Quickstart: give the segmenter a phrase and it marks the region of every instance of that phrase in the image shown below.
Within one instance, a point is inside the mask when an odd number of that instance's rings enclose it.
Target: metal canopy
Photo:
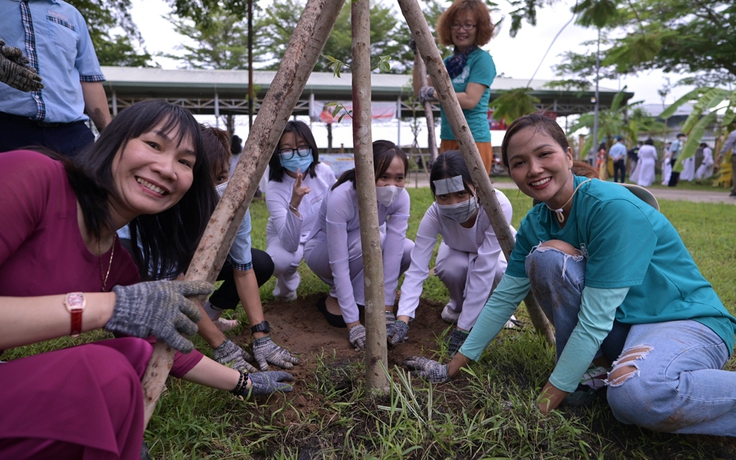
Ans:
[[[155,68],[107,67],[101,67],[107,80],[103,82],[113,114],[141,100],[153,98],[162,99],[184,106],[195,114],[236,115],[247,115],[248,70],[172,70]],[[533,80],[530,85],[533,89],[531,94],[539,99],[538,109],[555,113],[560,117],[594,111],[594,91],[566,91],[546,88],[547,80]],[[351,74],[343,73],[339,78],[330,73],[312,72],[294,110],[293,115],[308,115],[310,100],[331,101],[346,101],[352,99]],[[372,101],[395,101],[400,104],[402,117],[411,117],[412,107],[407,103],[411,93],[411,75],[372,74]],[[254,71],[254,84],[256,96],[256,113],[275,75],[276,71]],[[504,78],[495,78],[491,88],[491,101],[505,91],[526,86],[527,80]],[[609,108],[617,90],[599,88],[600,108]],[[627,91],[623,100],[627,101],[635,95]],[[423,111],[417,102],[414,110]]]

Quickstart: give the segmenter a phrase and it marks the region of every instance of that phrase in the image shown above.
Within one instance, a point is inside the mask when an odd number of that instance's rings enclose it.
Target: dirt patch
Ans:
[[[356,352],[349,342],[347,329],[330,326],[317,308],[317,300],[324,294],[299,297],[296,301],[288,303],[274,301],[264,305],[264,312],[271,326],[273,340],[296,354],[302,362],[290,371],[296,379],[295,387],[289,398],[297,400],[304,389],[304,379],[313,379],[320,357],[323,356],[340,363],[358,362],[363,360],[364,352]],[[438,339],[450,326],[441,319],[441,314],[444,304],[422,299],[417,311],[417,318],[410,323],[409,340],[399,346],[388,349],[388,366],[400,365],[403,360],[411,356],[420,355],[429,357],[437,349]],[[235,339],[238,343],[247,343],[251,340],[249,331],[245,327],[243,333]],[[361,322],[365,325],[363,313],[361,309]]]

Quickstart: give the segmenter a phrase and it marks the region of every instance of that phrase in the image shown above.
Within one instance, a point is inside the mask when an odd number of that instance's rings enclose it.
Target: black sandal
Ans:
[[[341,328],[345,328],[347,327],[342,315],[336,315],[328,311],[326,305],[326,301],[327,297],[326,296],[319,299],[317,303],[318,310],[322,313],[329,324],[334,327]]]

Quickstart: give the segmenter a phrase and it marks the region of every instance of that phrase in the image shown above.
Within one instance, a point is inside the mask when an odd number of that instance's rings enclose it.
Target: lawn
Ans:
[[[304,360],[312,366],[301,370],[298,388],[289,395],[244,401],[225,393],[169,378],[166,391],[146,432],[146,441],[155,459],[331,458],[430,459],[530,458],[541,459],[625,459],[638,458],[697,459],[736,458],[736,441],[728,438],[660,434],[618,423],[602,398],[587,407],[566,407],[542,417],[533,402],[553,367],[554,351],[528,326],[521,330],[505,331],[488,347],[481,360],[462,376],[449,384],[431,385],[410,377],[398,367],[388,369],[394,387],[388,395],[367,397],[361,353],[342,355],[328,350]],[[730,310],[736,312],[736,291],[732,271],[736,265],[733,233],[736,205],[662,201],[661,209],[678,230],[694,258]],[[13,359],[47,350],[107,337],[106,333],[97,331],[77,339],[67,338],[7,351],[2,359]],[[298,302],[311,303],[327,287],[302,264]],[[432,201],[429,189],[409,189],[413,208],[407,236],[414,238],[422,213]],[[252,203],[254,247],[265,248],[266,208],[263,200]],[[446,288],[434,277],[425,282],[425,301],[440,308],[448,300]],[[514,207],[514,224],[517,228],[532,201],[515,191],[506,192]],[[273,279],[260,289],[266,312],[281,307],[272,300]],[[439,338],[434,349],[426,349],[424,355],[447,361],[446,349]],[[197,337],[195,344],[207,354],[205,343]],[[516,315],[530,324],[522,307]],[[231,337],[244,336],[242,326]],[[733,359],[727,368],[735,369]]]

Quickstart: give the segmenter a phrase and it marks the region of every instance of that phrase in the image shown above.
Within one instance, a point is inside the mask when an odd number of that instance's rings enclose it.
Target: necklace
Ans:
[[[107,282],[110,272],[113,260],[115,249],[115,243],[117,236],[115,234],[113,241],[112,249],[107,269],[105,272],[102,261],[102,256],[100,242],[97,243],[98,249],[100,253],[99,259],[100,263],[100,272],[102,280],[102,292],[106,292],[106,286]]]
[[[548,208],[556,214],[557,219],[559,223],[563,223],[565,219],[563,212],[565,207],[571,202],[575,194],[581,186],[587,182],[591,181],[593,179],[587,179],[579,184],[575,189],[568,200],[558,209],[554,209],[550,207],[545,203]]]

